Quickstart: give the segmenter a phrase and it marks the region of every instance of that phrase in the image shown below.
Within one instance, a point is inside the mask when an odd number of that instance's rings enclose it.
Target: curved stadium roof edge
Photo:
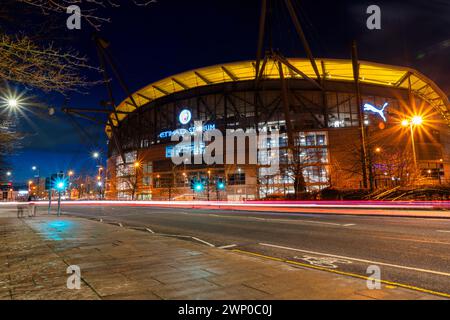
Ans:
[[[255,60],[250,60],[214,65],[183,72],[152,83],[132,94],[137,106],[140,107],[152,101],[171,94],[198,87],[229,82],[252,80],[255,76]],[[360,61],[360,82],[364,84],[373,84],[388,87],[408,89],[409,84],[407,80],[410,74],[411,88],[413,92],[427,102],[437,111],[441,114],[450,126],[450,106],[448,98],[434,82],[419,72],[411,68],[388,65],[364,61]],[[349,82],[353,81],[352,61],[345,59],[315,59],[320,72],[328,81],[340,81]],[[309,60],[304,58],[289,58],[289,63],[312,79],[317,79]],[[273,60],[267,60],[262,79],[275,79],[279,78],[277,62]],[[131,112],[136,109],[128,97],[118,105],[116,111]],[[287,66],[283,65],[285,77],[303,79],[299,75],[292,73]],[[111,113],[109,120],[115,126],[119,125]],[[120,122],[126,117],[126,113],[116,114]],[[106,132],[110,137],[111,129],[107,124]]]

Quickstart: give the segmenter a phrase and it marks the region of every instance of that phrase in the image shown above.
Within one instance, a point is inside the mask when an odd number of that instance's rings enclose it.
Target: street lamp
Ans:
[[[415,116],[411,119],[411,123],[414,125],[421,125],[423,121],[423,118],[420,116]]]
[[[7,103],[8,107],[13,108],[17,108],[19,105],[19,103],[17,99],[15,98],[9,98],[7,101]]]
[[[92,155],[93,158],[95,159],[99,158],[100,155],[99,152],[93,152]]]
[[[417,172],[418,167],[417,166],[417,159],[415,147],[414,132],[414,127],[419,126],[423,123],[423,118],[418,115],[414,115],[410,120],[406,119],[402,120],[400,124],[404,127],[410,126],[410,132],[413,156],[414,166]]]
[[[6,173],[6,174],[8,177],[12,175],[12,173],[13,172],[9,171],[7,172]]]

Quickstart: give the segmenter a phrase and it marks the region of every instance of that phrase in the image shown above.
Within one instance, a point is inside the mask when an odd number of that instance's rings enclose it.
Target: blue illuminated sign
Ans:
[[[179,120],[181,124],[186,124],[190,122],[192,117],[192,116],[191,112],[187,109],[185,109],[181,111],[179,115]]]
[[[169,138],[175,134],[178,134],[183,135],[187,133],[194,134],[195,130],[195,127],[193,126],[187,129],[182,128],[171,131],[170,130],[161,132],[159,135],[159,138]],[[215,128],[215,124],[206,124],[202,126],[202,128],[203,132],[208,131],[214,130]]]
[[[385,116],[384,113],[385,108],[388,106],[388,102],[385,102],[383,106],[379,109],[371,104],[367,103],[364,104],[363,110],[366,111],[377,114],[382,118],[385,123],[387,121]]]

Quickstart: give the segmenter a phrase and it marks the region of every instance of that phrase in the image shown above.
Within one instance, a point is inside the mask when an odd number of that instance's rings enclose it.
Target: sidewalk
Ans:
[[[266,260],[179,239],[155,235],[148,232],[129,229],[85,219],[42,216],[28,219],[0,218],[0,299],[280,299],[434,299],[438,297],[400,288],[383,288],[379,290],[367,290],[366,281],[320,271],[290,266],[281,262]],[[66,268],[70,265],[78,265],[81,269],[82,282],[80,290],[69,290],[66,286],[67,277]]]

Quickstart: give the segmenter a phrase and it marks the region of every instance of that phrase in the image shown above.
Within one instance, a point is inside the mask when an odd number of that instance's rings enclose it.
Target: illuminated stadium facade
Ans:
[[[224,200],[283,198],[305,191],[316,191],[329,187],[346,189],[369,188],[377,189],[416,184],[442,184],[450,182],[450,138],[449,133],[450,115],[448,98],[431,80],[412,69],[359,61],[359,81],[354,80],[352,60],[315,59],[320,75],[320,80],[308,59],[287,59],[283,61],[268,58],[258,69],[254,61],[237,62],[207,67],[178,74],[153,83],[133,94],[119,105],[110,116],[106,131],[109,137],[108,172],[105,197],[112,199],[196,199]],[[189,164],[174,165],[171,159],[176,142],[171,142],[170,137],[178,129],[192,130],[196,120],[203,121],[203,130],[216,129],[236,129],[264,131],[279,130],[280,136],[274,144],[279,147],[280,171],[273,175],[265,175],[264,166],[252,164],[225,164],[221,165]],[[192,181],[204,181],[202,190],[192,190]],[[258,158],[271,157],[269,153],[259,154]],[[292,152],[297,155],[295,165],[291,159]],[[301,189],[297,189],[301,174]],[[255,70],[260,70],[257,80]],[[293,143],[287,144],[290,136]]]

